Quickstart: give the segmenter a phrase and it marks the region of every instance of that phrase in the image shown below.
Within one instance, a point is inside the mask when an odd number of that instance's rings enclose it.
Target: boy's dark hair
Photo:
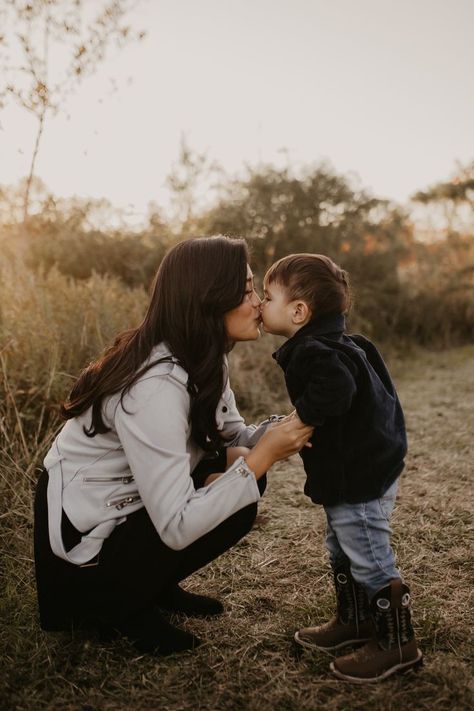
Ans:
[[[275,283],[284,287],[287,291],[289,301],[300,299],[308,304],[313,318],[325,314],[346,314],[349,310],[352,302],[348,273],[337,265],[328,257],[324,255],[307,253],[289,255],[280,259],[271,266],[264,277],[264,285]]]

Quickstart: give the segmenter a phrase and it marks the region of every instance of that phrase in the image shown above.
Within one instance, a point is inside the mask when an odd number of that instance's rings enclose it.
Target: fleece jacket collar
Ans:
[[[309,336],[317,337],[319,336],[330,337],[334,340],[339,340],[345,329],[345,319],[344,315],[338,314],[325,314],[312,320],[300,329],[279,348],[271,355],[283,369],[285,369],[293,351],[297,344],[301,343]]]

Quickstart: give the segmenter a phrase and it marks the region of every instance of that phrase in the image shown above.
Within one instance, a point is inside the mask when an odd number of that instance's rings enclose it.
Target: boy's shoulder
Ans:
[[[297,359],[314,355],[316,358],[320,354],[329,353],[333,351],[334,349],[333,343],[327,339],[322,338],[319,336],[308,334],[295,346],[292,353],[293,359]]]
[[[298,369],[303,373],[306,368],[316,364],[320,367],[327,363],[328,367],[332,362],[341,358],[345,360],[347,346],[341,342],[337,341],[317,335],[308,334],[293,348],[290,359],[292,369]]]
[[[356,347],[361,348],[368,355],[370,354],[374,356],[382,357],[377,347],[370,339],[365,336],[361,334],[351,334],[346,337],[354,343]]]
[[[294,351],[301,353],[307,351],[314,352],[315,354],[319,352],[346,351],[353,349],[372,350],[377,350],[376,346],[365,336],[361,334],[351,334],[343,333],[340,337],[336,339],[324,334],[320,334],[316,335],[310,334],[305,337]]]
[[[348,360],[357,364],[361,361],[383,361],[382,357],[378,349],[370,339],[361,334],[348,334],[344,333],[339,338],[335,339],[325,335],[308,335],[294,350],[292,356],[292,361],[293,365],[297,365],[307,363],[312,360],[320,360],[326,361],[334,358],[347,364]]]
[[[362,344],[375,348],[375,346],[371,340],[365,336],[361,334],[356,333],[354,334],[345,334],[347,339],[348,338],[356,343],[357,345]]]

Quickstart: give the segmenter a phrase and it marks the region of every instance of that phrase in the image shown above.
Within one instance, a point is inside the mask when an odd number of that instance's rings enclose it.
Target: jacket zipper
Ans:
[[[110,508],[114,507],[118,510],[120,510],[127,506],[131,505],[142,500],[140,496],[137,492],[137,494],[132,494],[128,496],[119,499],[111,500],[106,502],[106,506]]]
[[[99,483],[107,483],[112,482],[116,483],[129,484],[134,480],[132,475],[125,475],[127,476],[115,477],[86,476],[82,478],[84,482]]]

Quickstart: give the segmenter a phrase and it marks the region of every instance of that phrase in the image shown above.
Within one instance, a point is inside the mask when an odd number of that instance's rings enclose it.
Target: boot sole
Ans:
[[[330,671],[338,678],[342,680],[360,684],[369,683],[376,683],[385,679],[396,673],[403,673],[408,671],[411,669],[415,670],[420,668],[423,664],[423,656],[421,650],[417,649],[417,658],[408,662],[398,664],[385,671],[384,673],[373,677],[361,678],[363,677],[356,677],[344,674],[336,668],[334,662],[331,662],[330,667]]]
[[[333,646],[326,646],[326,647],[307,642],[299,637],[299,632],[297,631],[294,636],[295,642],[306,649],[323,651],[328,652],[336,651],[343,648],[348,646],[352,646],[361,645],[367,642],[371,639],[370,637],[366,638],[361,638],[349,640],[342,642],[337,645]]]

